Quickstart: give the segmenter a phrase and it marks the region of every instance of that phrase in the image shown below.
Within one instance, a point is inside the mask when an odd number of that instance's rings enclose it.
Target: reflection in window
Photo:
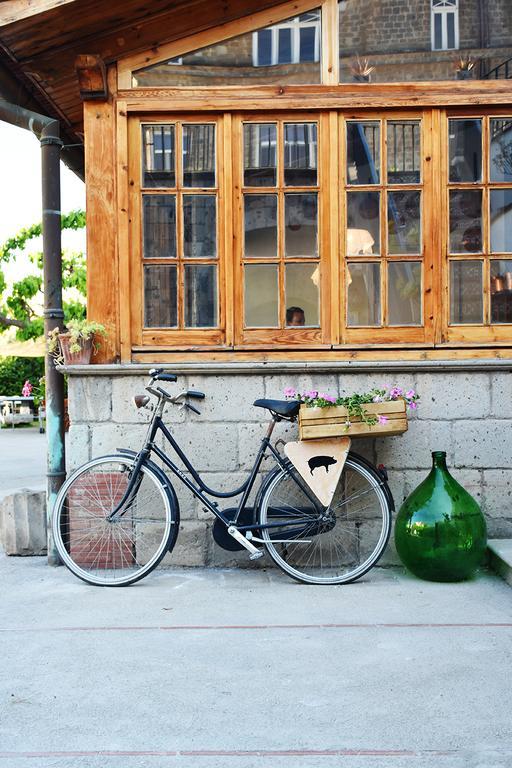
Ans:
[[[245,309],[245,327],[278,327],[278,264],[251,264],[245,266],[245,299],[244,303]]]
[[[175,125],[146,125],[142,127],[143,133],[143,187],[175,187]]]
[[[512,189],[490,189],[490,217],[491,251],[495,253],[512,253]]]
[[[387,176],[389,184],[408,184],[419,183],[421,179],[420,152],[421,145],[419,121],[401,121],[387,120]]]
[[[482,164],[482,119],[451,119],[449,123],[449,182],[476,182],[481,180]]]
[[[277,139],[277,127],[275,123],[245,123],[244,128],[244,186],[275,186],[277,169],[276,153]]]
[[[217,323],[217,288],[216,281],[217,269],[215,265],[193,265],[187,264],[184,269],[185,327],[215,327]]]
[[[347,321],[349,326],[379,326],[381,322],[380,297],[380,265],[376,263],[350,263],[347,272],[348,293]]]
[[[176,258],[176,199],[174,195],[143,195],[143,252],[144,258]]]
[[[482,273],[482,261],[450,261],[450,324],[481,324],[483,320],[483,296]]]
[[[388,263],[388,303],[389,325],[394,326],[402,325],[406,326],[421,325],[421,302],[422,298],[421,267],[421,262],[405,262],[400,261]]]
[[[347,196],[347,255],[380,254],[380,192],[349,192]]]
[[[493,182],[512,182],[512,119],[490,119],[490,180]]]
[[[286,186],[308,186],[317,184],[317,123],[285,123],[284,128],[284,180]]]
[[[508,260],[491,260],[490,281],[491,309],[491,323],[512,323],[512,261]]]
[[[450,190],[450,217],[449,221],[450,235],[450,253],[474,253],[481,252],[483,247],[482,230],[482,189],[471,190]]]
[[[316,257],[318,253],[317,230],[317,193],[291,193],[285,195],[285,256],[290,257]]]
[[[379,122],[355,122],[347,121],[347,184],[378,184],[380,176],[380,127]]]
[[[268,258],[277,256],[277,195],[245,195],[244,202],[245,257],[253,257]]]
[[[183,195],[183,254],[185,258],[191,257],[196,258],[211,258],[217,256],[216,241],[216,197],[212,195]]]
[[[157,327],[168,328],[177,326],[177,266],[156,265],[144,267],[144,326],[153,328]]]
[[[249,32],[144,68],[132,73],[133,87],[174,86],[212,86],[265,84],[274,82],[320,84],[321,12],[317,9],[288,19],[255,32]]]
[[[421,216],[420,211],[421,191],[388,191],[388,253],[393,255],[408,254],[419,254],[421,250]]]
[[[303,325],[309,327],[319,327],[319,265],[314,263],[287,263],[285,269],[285,284],[286,308],[302,309],[304,321]],[[287,312],[286,324],[290,326],[297,323],[297,316],[301,314],[296,311],[292,313]]]
[[[194,124],[184,124],[182,134],[183,178],[184,187],[215,187],[215,125],[211,124],[198,125]]]

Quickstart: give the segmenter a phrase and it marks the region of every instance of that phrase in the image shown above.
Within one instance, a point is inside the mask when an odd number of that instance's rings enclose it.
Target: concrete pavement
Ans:
[[[501,579],[484,572],[470,583],[436,584],[416,580],[399,569],[374,569],[363,581],[346,587],[311,587],[299,585],[274,570],[169,570],[156,572],[132,587],[121,589],[93,588],[79,581],[64,568],[50,569],[43,558],[0,558],[0,641],[1,645],[0,704],[0,768],[65,768],[480,768],[512,766],[511,685],[512,591]]]

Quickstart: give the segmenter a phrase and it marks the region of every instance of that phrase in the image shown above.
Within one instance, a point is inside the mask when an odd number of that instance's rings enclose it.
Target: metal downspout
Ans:
[[[0,120],[31,131],[37,136],[41,145],[42,179],[42,221],[44,288],[44,324],[45,336],[54,328],[62,325],[64,315],[62,305],[61,207],[60,200],[60,153],[62,145],[58,121],[54,119],[20,107],[0,99]],[[50,524],[54,501],[65,477],[64,408],[64,377],[56,370],[53,359],[47,354],[45,360],[47,452],[47,500],[48,530],[48,563],[55,566],[60,562],[54,545]]]

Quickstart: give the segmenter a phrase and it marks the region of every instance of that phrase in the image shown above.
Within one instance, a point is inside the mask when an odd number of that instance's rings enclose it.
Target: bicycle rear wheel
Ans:
[[[263,540],[270,556],[281,569],[298,581],[314,584],[340,584],[352,582],[366,573],[377,561],[386,547],[391,529],[391,511],[387,496],[383,488],[384,482],[377,472],[354,454],[349,454],[331,505],[326,508],[316,501],[312,492],[306,493],[304,482],[293,467],[287,472],[279,468],[271,475],[263,492],[259,509],[259,521]],[[274,527],[265,528],[266,523]]]
[[[156,567],[175,542],[179,522],[177,507],[155,470],[146,464],[141,467],[138,479],[130,496],[111,521],[109,516],[121,501],[130,481],[134,466],[134,458],[118,455],[111,455],[94,459],[80,468],[64,483],[57,497],[53,513],[52,528],[57,551],[65,565],[77,576],[90,584],[102,586],[124,586],[139,580]]]

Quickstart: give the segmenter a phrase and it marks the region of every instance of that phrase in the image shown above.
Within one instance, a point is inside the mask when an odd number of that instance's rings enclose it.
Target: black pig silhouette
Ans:
[[[330,456],[318,456],[311,458],[308,462],[311,474],[312,476],[314,470],[320,467],[325,467],[327,474],[329,470],[329,466],[338,463],[334,457]]]

